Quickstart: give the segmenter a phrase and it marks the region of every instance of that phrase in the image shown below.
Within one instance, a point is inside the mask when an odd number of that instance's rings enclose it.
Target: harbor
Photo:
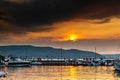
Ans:
[[[105,78],[101,76],[103,73],[107,75],[114,75],[110,78],[106,76],[107,79],[110,80],[114,79],[116,80],[116,78],[119,79],[120,69],[120,61],[119,57],[106,57],[100,54],[96,53],[96,47],[94,52],[88,51],[76,50],[72,49],[68,50],[61,49],[57,49],[46,47],[42,47],[24,46],[17,47],[15,46],[9,46],[11,47],[6,47],[6,49],[5,51],[5,47],[2,47],[1,51],[2,52],[0,53],[4,55],[0,55],[0,68],[1,66],[0,78],[4,80],[20,80],[22,79],[27,80],[31,80],[34,78],[36,78],[36,80],[43,78],[42,80],[82,80],[101,80],[105,79],[106,80]],[[8,52],[6,52],[6,50],[10,52],[9,53],[11,52],[11,54],[8,54]],[[34,51],[37,50],[37,52],[36,53],[32,52]],[[41,71],[45,69],[45,72]],[[102,69],[104,70],[106,71],[102,72]],[[34,72],[34,70],[37,70],[37,72]],[[24,75],[20,73],[25,73]],[[88,72],[90,73],[88,75],[87,71]],[[90,69],[91,72],[88,71]],[[53,72],[58,71],[55,73]],[[82,73],[83,77],[81,75]],[[46,50],[51,50],[49,51]],[[80,71],[79,69],[80,67]],[[21,52],[23,53],[20,53]],[[48,68],[50,69],[47,69]],[[92,69],[94,70],[91,70]],[[15,71],[17,72],[14,72]],[[29,72],[30,71],[32,72]],[[67,76],[64,76],[65,75]],[[89,78],[86,78],[87,77]]]
[[[6,60],[2,62],[4,63],[0,63],[2,64],[9,67],[12,66],[19,66],[17,67],[21,66],[25,66],[36,65],[53,65],[57,66],[55,65],[59,66],[63,65],[64,66],[113,66],[114,64],[115,59],[106,59],[98,58],[100,59],[90,58],[76,59],[59,59],[61,58],[57,59],[51,59],[45,58],[47,59],[43,58],[25,58],[15,57],[11,57],[13,58],[5,59]]]
[[[120,80],[120,0],[0,0],[0,80]]]
[[[5,60],[0,62],[2,67],[1,66],[0,78],[3,80],[22,80],[20,79],[29,80],[34,80],[32,79],[36,78],[36,80],[42,79],[47,80],[89,80],[104,80],[102,79],[109,80],[119,80],[120,69],[119,67],[115,68],[115,65],[118,64],[119,60],[120,59],[112,59],[92,58],[74,59],[58,59],[40,58],[33,58],[15,57],[11,57],[9,58],[5,58]],[[105,75],[104,76],[104,77],[101,76]],[[107,77],[110,76],[112,77]]]

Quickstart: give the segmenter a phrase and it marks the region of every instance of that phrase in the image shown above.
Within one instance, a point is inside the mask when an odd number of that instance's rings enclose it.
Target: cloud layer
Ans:
[[[55,28],[51,27],[52,26],[44,26],[47,25],[51,25],[54,23],[63,21],[67,21],[72,20],[70,21],[81,20],[92,20],[99,19],[103,21],[97,22],[101,24],[102,23],[109,22],[111,17],[120,17],[120,0],[23,0],[3,0],[1,1],[0,2],[0,27],[0,32],[4,32],[3,31],[16,33],[17,32],[21,34],[21,33],[32,32],[37,31],[35,32],[42,31],[47,31]],[[11,27],[5,27],[7,22],[8,25],[6,25]],[[18,4],[19,3],[21,4]]]

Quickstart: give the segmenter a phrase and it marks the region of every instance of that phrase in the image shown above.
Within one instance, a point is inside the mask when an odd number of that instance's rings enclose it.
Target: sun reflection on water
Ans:
[[[5,78],[0,78],[0,80],[120,80],[120,76],[117,76],[119,75],[114,73],[114,68],[112,67],[107,67],[103,66],[97,67],[79,66],[31,66],[33,67],[23,68],[7,68],[3,69],[8,73],[8,76]],[[95,75],[96,73],[96,77]]]

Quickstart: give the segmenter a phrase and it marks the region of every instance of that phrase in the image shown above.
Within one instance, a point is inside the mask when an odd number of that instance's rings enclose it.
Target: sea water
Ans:
[[[119,74],[114,72],[114,68],[109,66],[32,66],[30,67],[7,67],[3,69],[7,74],[7,77],[3,78],[0,78],[0,80],[120,80]]]

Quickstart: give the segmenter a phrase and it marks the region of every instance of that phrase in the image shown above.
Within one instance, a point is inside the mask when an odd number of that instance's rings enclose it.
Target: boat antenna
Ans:
[[[96,58],[96,46],[95,48],[95,60]]]

